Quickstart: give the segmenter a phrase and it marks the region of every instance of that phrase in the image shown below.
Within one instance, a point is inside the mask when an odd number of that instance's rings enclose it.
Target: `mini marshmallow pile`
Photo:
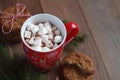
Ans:
[[[42,51],[50,51],[52,49],[56,48],[62,41],[63,40],[62,37],[60,30],[55,26],[53,25],[49,22],[45,22],[43,23],[33,24],[29,24],[26,26],[26,30],[24,34],[24,37],[26,42],[33,50]]]

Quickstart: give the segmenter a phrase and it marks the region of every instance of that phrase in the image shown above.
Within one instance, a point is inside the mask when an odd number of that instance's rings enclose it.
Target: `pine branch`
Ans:
[[[8,51],[4,46],[0,44],[0,59],[8,58],[9,56],[8,52],[6,51]],[[10,80],[6,74],[3,70],[2,67],[4,67],[5,60],[4,62],[4,60],[0,60],[0,69],[1,77],[2,75],[5,79],[6,80]],[[4,56],[4,58],[1,57]]]
[[[45,80],[45,75],[40,73],[39,72],[40,75],[38,79],[39,80]]]
[[[0,73],[4,76],[6,80],[10,80],[6,74],[5,74],[1,68],[0,69]]]
[[[44,74],[39,71],[29,63],[26,59],[27,58],[19,57],[17,54],[19,53],[15,53],[12,58],[10,57],[9,52],[7,49],[7,48],[0,44],[0,60],[1,58],[0,63],[0,80],[44,80],[45,76],[44,78]],[[4,77],[1,77],[2,76]]]
[[[80,42],[84,42],[87,36],[85,36],[87,35],[80,32],[69,44],[72,46],[78,47]]]
[[[9,53],[9,50],[4,46],[0,44],[0,54],[6,58],[9,58],[10,56],[11,55],[7,53]]]

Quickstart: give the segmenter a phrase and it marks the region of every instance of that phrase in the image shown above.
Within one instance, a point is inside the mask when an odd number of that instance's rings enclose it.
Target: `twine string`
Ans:
[[[29,17],[31,15],[26,14],[28,15],[22,14],[25,10],[26,9],[26,5],[25,5],[21,3],[17,3],[16,6],[17,13],[15,14],[10,14],[4,11],[3,13],[1,10],[0,14],[6,14],[7,16],[2,17],[1,15],[0,18],[4,18],[9,20],[7,21],[4,23],[3,23],[2,27],[2,31],[4,34],[8,34],[11,33],[12,29],[13,31],[13,25],[14,27],[13,23],[16,18],[25,17]],[[10,31],[5,31],[4,28],[8,23],[10,23],[11,21],[11,26],[9,30]],[[20,12],[19,10],[19,6],[23,6],[22,10]]]

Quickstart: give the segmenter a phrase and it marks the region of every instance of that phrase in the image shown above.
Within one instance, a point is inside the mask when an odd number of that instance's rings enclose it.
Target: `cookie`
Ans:
[[[93,74],[91,75],[85,75],[81,73],[78,69],[71,66],[65,66],[64,64],[63,68],[64,76],[65,80],[93,80]]]
[[[25,5],[19,3],[14,6],[9,7],[2,12],[0,12],[0,17],[1,15],[0,20],[1,24],[0,25],[0,36],[7,40],[11,41],[12,42],[19,42],[20,40],[20,30],[25,20],[29,17],[30,17],[31,13],[30,12],[26,7]]]
[[[65,80],[93,80],[94,71],[94,67],[93,62],[91,58],[85,54],[81,53],[72,53],[68,55],[62,59],[62,67]]]
[[[94,73],[94,69],[93,62],[90,57],[82,53],[74,53],[70,54],[63,58],[65,59],[62,60],[62,64],[66,66],[69,65],[67,66],[71,66],[75,68],[79,69],[79,70],[82,74],[89,75]]]

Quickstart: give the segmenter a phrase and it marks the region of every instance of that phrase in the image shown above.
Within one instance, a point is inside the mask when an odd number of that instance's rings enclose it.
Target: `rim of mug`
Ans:
[[[37,52],[51,52],[57,49],[62,45],[64,46],[64,42],[66,41],[67,33],[67,31],[63,22],[57,17],[51,14],[45,13],[40,13],[42,14],[37,14],[33,15],[26,20],[23,24],[21,28],[20,34],[21,36],[22,42],[30,49]],[[62,42],[55,48],[51,49],[48,51],[40,51],[32,49],[33,48],[29,46],[25,41],[24,37],[24,33],[23,29],[27,27],[24,25],[28,23],[26,22],[29,22],[30,19],[37,16],[42,16],[40,15],[45,16],[47,16],[45,15],[50,16],[54,18],[58,21],[59,21],[59,24],[60,22],[63,27],[64,25],[65,34],[64,34]]]

